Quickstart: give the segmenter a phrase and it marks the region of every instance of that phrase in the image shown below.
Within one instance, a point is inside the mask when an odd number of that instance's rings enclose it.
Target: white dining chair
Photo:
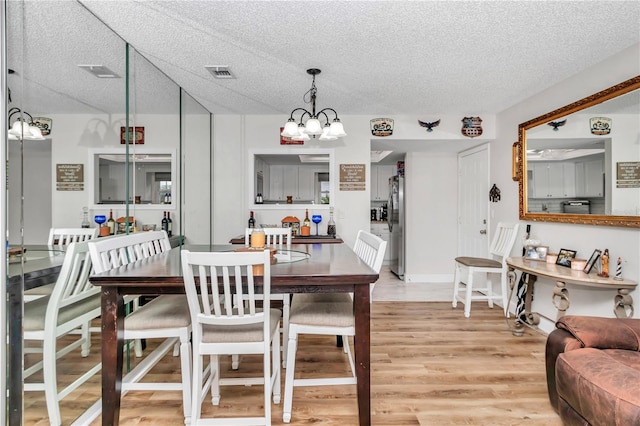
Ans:
[[[185,289],[190,310],[193,329],[193,355],[192,424],[235,425],[271,425],[271,396],[276,404],[280,402],[280,361],[279,324],[281,312],[271,308],[270,289],[271,285],[270,250],[250,252],[192,252],[184,249],[181,254]],[[210,388],[213,405],[218,406],[221,398],[220,385],[257,385],[264,385],[264,417],[201,419],[202,403]],[[218,356],[233,354],[263,354],[263,376],[254,378],[223,378]],[[254,266],[262,266],[262,297],[257,297]],[[233,305],[234,295],[246,299],[247,304]],[[203,369],[203,356],[209,356],[209,365]],[[257,300],[262,300],[262,310],[257,307]]]
[[[190,344],[191,326],[191,318],[185,295],[162,295],[137,308],[124,319],[124,339],[138,342],[142,339],[165,339],[158,347],[148,354],[128,373],[122,378],[122,394],[131,391],[143,390],[158,391],[181,391],[183,396],[183,404],[185,423],[189,423],[191,415],[191,348]],[[149,231],[89,241],[89,249],[96,273],[102,273],[153,256],[158,256],[171,249],[170,242],[165,231]],[[181,379],[180,383],[170,382],[139,382],[173,348],[178,345],[181,364]],[[136,342],[136,356],[142,356],[142,350]]]
[[[85,362],[81,363],[77,366],[86,370],[70,384],[58,391],[57,381],[57,359],[70,353],[80,346],[87,352],[89,335],[86,328],[79,338],[58,350],[57,346],[58,339],[71,333],[79,327],[83,327],[101,315],[100,289],[91,285],[88,279],[92,268],[87,242],[75,242],[68,245],[60,272],[50,297],[42,298],[25,304],[23,322],[25,342],[36,341],[42,345],[42,360],[23,370],[23,378],[27,379],[42,368],[42,382],[31,382],[25,380],[24,391],[44,391],[50,425],[61,425],[61,420],[59,402],[101,370],[101,363],[85,367]]]
[[[271,227],[262,229],[265,234],[265,247],[272,247],[281,250],[291,250],[292,240],[292,228],[285,228]],[[287,355],[285,346],[288,339],[289,320],[290,312],[290,306],[291,294],[271,294],[271,300],[278,300],[282,302],[282,326],[281,330],[283,346],[282,352],[283,368],[286,368],[286,359]],[[251,228],[245,228],[245,246],[248,248],[251,232],[255,229]],[[239,365],[235,356],[233,362],[233,368],[237,369]]]
[[[65,246],[73,242],[81,242],[90,240],[98,237],[99,228],[51,228],[48,235],[47,244],[49,247],[63,250]],[[31,289],[25,291],[23,296],[25,303],[51,294],[55,283],[51,283]]]
[[[475,300],[486,300],[490,308],[493,308],[493,300],[501,300],[505,316],[508,316],[508,307],[507,278],[508,268],[506,262],[514,245],[519,227],[517,223],[512,224],[500,222],[497,226],[495,234],[489,249],[490,257],[486,258],[459,256],[455,258],[454,286],[452,306],[456,309],[458,300],[464,304],[464,316],[470,318],[471,302]],[[501,294],[497,295],[493,293],[491,274],[499,275],[501,286]],[[481,288],[474,288],[475,274],[484,274],[486,278],[486,285]]]
[[[341,385],[348,384],[356,384],[355,366],[349,343],[349,336],[355,336],[355,320],[353,312],[353,300],[351,295],[347,293],[316,293],[304,294],[293,294],[289,320],[289,333],[288,340],[283,413],[283,422],[290,423],[292,414],[293,388],[301,386]],[[334,378],[294,378],[298,338],[300,334],[342,336],[344,350],[347,355],[351,370],[351,376]],[[359,258],[378,274],[384,258],[387,242],[369,232],[361,230],[358,233],[354,249]]]

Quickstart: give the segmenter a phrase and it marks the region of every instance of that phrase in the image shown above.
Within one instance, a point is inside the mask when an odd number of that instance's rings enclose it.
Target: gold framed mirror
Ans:
[[[519,125],[518,139],[513,148],[513,179],[519,181],[519,218],[523,220],[628,227],[640,227],[640,75]]]

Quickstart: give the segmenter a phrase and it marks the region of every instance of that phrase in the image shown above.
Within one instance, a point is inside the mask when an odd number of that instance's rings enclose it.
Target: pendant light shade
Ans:
[[[316,99],[317,89],[315,83],[315,76],[321,73],[321,69],[312,68],[307,70],[307,73],[313,76],[311,89],[305,93],[304,99],[306,103],[311,103],[311,112],[304,108],[296,108],[291,112],[290,117],[284,127],[281,135],[285,137],[290,137],[294,140],[309,140],[309,136],[315,137],[319,135],[319,140],[334,140],[341,137],[346,136],[343,126],[339,119],[336,111],[332,108],[325,108],[316,112]],[[297,123],[293,116],[298,113],[301,114]],[[332,112],[334,116],[333,122],[330,122],[329,116]],[[307,94],[310,99],[307,101]]]
[[[26,139],[37,140],[43,140],[45,139],[40,129],[33,124],[33,118],[26,112],[14,107],[9,110],[8,122],[10,123],[11,117],[17,114],[21,115],[11,126],[8,132],[9,139],[12,140]],[[31,122],[23,121],[23,118],[28,118]]]

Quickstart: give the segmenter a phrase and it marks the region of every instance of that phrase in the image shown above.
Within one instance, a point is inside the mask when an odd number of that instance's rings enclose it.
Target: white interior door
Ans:
[[[489,185],[488,144],[477,148],[460,153],[458,157],[459,176],[458,187],[459,198],[458,203],[459,207],[458,230],[458,256],[488,257],[488,237]]]

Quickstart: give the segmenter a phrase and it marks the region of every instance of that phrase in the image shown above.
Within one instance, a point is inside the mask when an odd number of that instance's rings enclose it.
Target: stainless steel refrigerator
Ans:
[[[405,180],[403,176],[392,176],[389,180],[388,216],[387,217],[390,234],[390,240],[387,249],[390,255],[390,268],[393,273],[397,275],[400,279],[404,279],[405,271]]]

